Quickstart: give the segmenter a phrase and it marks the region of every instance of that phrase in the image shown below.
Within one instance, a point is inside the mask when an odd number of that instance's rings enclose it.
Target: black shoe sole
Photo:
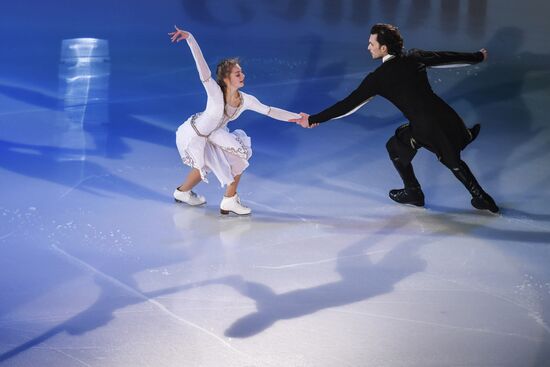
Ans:
[[[487,210],[491,212],[492,213],[499,213],[499,209],[497,205],[495,204],[486,202],[486,201],[479,199],[472,198],[471,203],[471,205],[475,208],[479,210]]]
[[[417,207],[424,207],[425,205],[425,203],[423,202],[399,202],[394,200],[394,202],[404,205],[411,205]]]
[[[224,215],[228,215],[228,214],[232,213],[238,216],[247,216],[251,215],[251,213],[243,214],[239,214],[233,211],[231,211],[220,209],[220,214]]]
[[[174,198],[174,200],[176,203],[180,203],[193,207],[200,207],[206,205],[206,202],[196,205],[192,205],[182,201]]]
[[[400,204],[417,206],[418,207],[423,207],[425,206],[425,202],[424,200],[408,201],[399,201],[390,195],[389,194],[389,198],[393,201]]]

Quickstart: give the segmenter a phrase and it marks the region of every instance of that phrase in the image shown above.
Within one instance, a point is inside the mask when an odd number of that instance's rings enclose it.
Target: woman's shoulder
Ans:
[[[241,90],[239,90],[239,93],[243,99],[245,99],[256,98],[256,97]]]
[[[239,91],[240,94],[242,99],[243,99],[243,104],[246,103],[250,103],[259,102],[258,98],[251,94],[246,93],[242,91]]]

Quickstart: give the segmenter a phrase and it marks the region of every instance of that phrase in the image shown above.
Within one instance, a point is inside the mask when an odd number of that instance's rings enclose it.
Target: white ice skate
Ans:
[[[182,202],[192,206],[196,206],[201,205],[206,203],[206,200],[204,196],[198,195],[194,192],[190,190],[188,191],[181,191],[177,189],[176,189],[173,194],[174,198],[176,202]]]
[[[220,204],[220,213],[225,215],[231,212],[238,215],[247,215],[251,213],[251,209],[241,204],[238,194],[236,194],[232,197],[226,197],[224,196]]]

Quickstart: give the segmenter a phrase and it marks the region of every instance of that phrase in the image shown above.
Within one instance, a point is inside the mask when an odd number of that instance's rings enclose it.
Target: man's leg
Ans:
[[[463,184],[472,196],[471,205],[477,209],[484,210],[488,210],[494,213],[498,213],[499,209],[492,197],[483,190],[465,162],[460,160],[458,164],[452,165],[455,167],[446,166],[451,169],[456,178]]]
[[[402,140],[404,134],[399,133],[403,131],[403,127],[397,130],[396,135],[390,138],[387,143],[386,147],[393,164],[403,181],[404,185],[404,189],[394,189],[389,192],[389,197],[396,202],[404,204],[410,204],[418,206],[424,206],[424,196],[419,183],[415,175],[411,161],[416,153],[416,149],[411,145],[404,142]]]

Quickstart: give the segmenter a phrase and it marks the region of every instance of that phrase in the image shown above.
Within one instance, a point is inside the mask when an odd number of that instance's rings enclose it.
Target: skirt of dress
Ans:
[[[202,137],[197,134],[191,123],[191,117],[178,128],[176,135],[176,142],[179,153],[184,164],[199,170],[201,178],[204,182],[208,182],[206,175],[211,171],[218,179],[222,187],[230,184],[234,181],[234,177],[242,173],[249,165],[248,161],[252,155],[251,140],[243,130],[237,130],[230,132],[226,126],[219,128],[211,133],[208,137]]]

